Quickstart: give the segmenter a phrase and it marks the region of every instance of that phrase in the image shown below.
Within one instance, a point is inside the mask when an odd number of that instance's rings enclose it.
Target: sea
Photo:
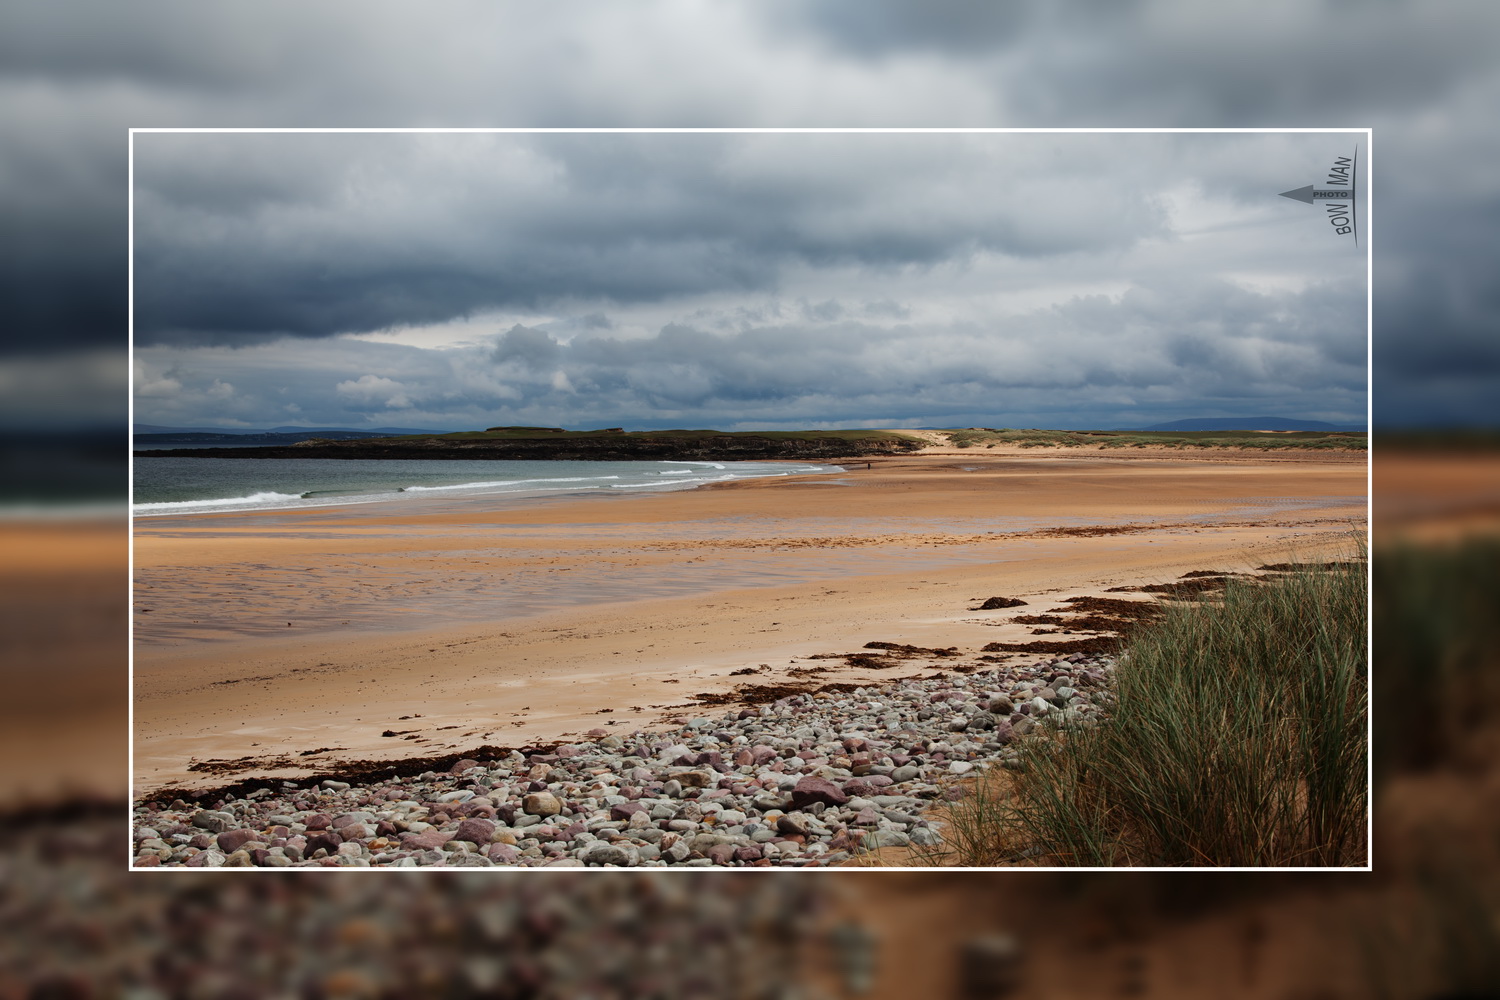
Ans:
[[[410,504],[437,498],[461,499],[487,496],[509,501],[573,494],[621,494],[688,489],[708,483],[740,479],[841,472],[838,466],[790,462],[405,460],[249,459],[164,456],[134,458],[132,481],[133,515],[144,517],[201,513],[282,510],[362,504]]]

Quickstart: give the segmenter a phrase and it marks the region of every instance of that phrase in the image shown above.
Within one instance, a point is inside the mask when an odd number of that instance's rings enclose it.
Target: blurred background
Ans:
[[[885,0],[647,0],[631,5],[450,2],[439,9],[388,2],[224,4],[8,0],[0,8],[0,442],[0,816],[0,997],[664,996],[1122,996],[1415,997],[1500,996],[1500,783],[1495,610],[1500,603],[1500,282],[1495,279],[1500,7],[1480,0],[1189,3],[1185,0],[1021,2],[1000,6]],[[1373,430],[1376,789],[1373,875],[846,873],[645,877],[634,873],[534,878],[129,876],[125,867],[128,343],[127,132],[130,126],[1371,126],[1374,130]]]

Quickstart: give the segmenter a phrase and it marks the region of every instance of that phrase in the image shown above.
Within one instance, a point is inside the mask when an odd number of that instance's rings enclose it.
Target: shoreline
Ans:
[[[1025,630],[970,611],[978,598],[1023,595],[1034,605],[1204,569],[1245,570],[1304,548],[1310,557],[1334,548],[1363,517],[1365,463],[1313,455],[1290,461],[1249,457],[1001,454],[941,453],[880,460],[836,476],[745,480],[604,503],[558,499],[497,509],[476,503],[421,516],[320,511],[157,518],[136,523],[135,790],[206,784],[188,762],[231,761],[246,775],[262,760],[295,759],[298,768],[259,768],[277,777],[331,770],[339,761],[439,755],[479,745],[543,745],[608,721],[648,726],[691,708],[686,696],[728,692],[750,668],[762,683],[779,683],[871,641],[974,648]],[[880,680],[880,672],[841,667],[834,681]],[[410,729],[422,728],[400,751],[382,732]]]

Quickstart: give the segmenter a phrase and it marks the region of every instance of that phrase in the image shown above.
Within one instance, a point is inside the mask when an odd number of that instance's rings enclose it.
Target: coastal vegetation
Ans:
[[[986,865],[1027,858],[1048,866],[1352,866],[1366,862],[1367,766],[1367,589],[1361,560],[1295,569],[1265,580],[1228,579],[1222,601],[1169,603],[1160,621],[1132,633],[1108,705],[1109,719],[1093,728],[1042,728],[1022,742],[1016,770],[982,783],[973,796],[955,807],[941,864]]]
[[[897,454],[919,450],[926,442],[905,434],[868,429],[728,432],[704,429],[627,432],[619,428],[577,431],[543,427],[496,427],[485,430],[344,440],[316,438],[281,447],[181,449],[169,452],[137,451],[138,456],[257,458],[565,460],[815,460]]]
[[[1216,430],[1212,431],[1080,431],[1002,428],[967,428],[944,431],[951,445],[960,448],[992,447],[996,446],[1086,448],[1159,448],[1182,449],[1232,448],[1262,450],[1309,449],[1324,450],[1363,450],[1367,448],[1367,435],[1362,432]]]
[[[819,460],[904,454],[937,444],[960,448],[1018,447],[1022,448],[1312,450],[1357,451],[1368,447],[1364,432],[1282,431],[1165,431],[1153,432],[972,428],[924,431],[854,429],[727,432],[709,429],[627,431],[619,427],[584,430],[529,426],[498,426],[483,430],[370,437],[315,437],[254,447],[209,447],[164,451],[136,450],[136,456],[255,458],[579,460]]]

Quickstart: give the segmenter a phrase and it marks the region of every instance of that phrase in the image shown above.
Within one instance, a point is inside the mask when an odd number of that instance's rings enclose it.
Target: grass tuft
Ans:
[[[1268,581],[1229,579],[1221,603],[1168,606],[1164,619],[1132,636],[1128,658],[1118,667],[1108,720],[1093,728],[1045,729],[1023,743],[1008,806],[985,802],[986,817],[958,808],[946,834],[960,846],[998,837],[1008,851],[1019,835],[1039,864],[1063,866],[1345,866],[1365,864],[1367,806],[1367,593],[1363,563],[1353,562],[1326,569],[1305,569]]]

